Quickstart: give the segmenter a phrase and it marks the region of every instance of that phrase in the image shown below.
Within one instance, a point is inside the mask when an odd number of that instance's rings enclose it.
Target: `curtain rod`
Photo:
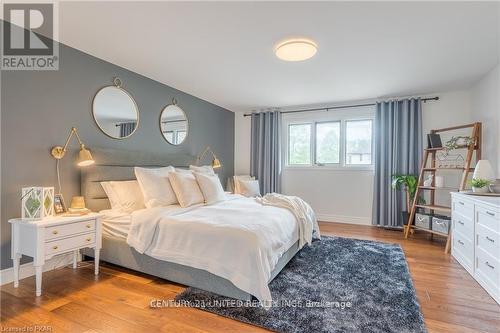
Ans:
[[[304,109],[285,111],[280,112],[283,114],[288,113],[308,112],[313,111],[323,111],[323,110],[327,111],[336,109],[353,108],[357,107],[374,106],[377,104],[375,103],[369,103],[365,104],[358,104],[339,106],[324,107],[318,108]],[[425,98],[420,99],[424,102],[431,101],[431,100],[438,101],[440,97],[436,96],[435,97]],[[246,113],[248,114],[244,114],[244,117],[250,116],[253,114],[251,113]],[[260,112],[255,112],[258,113]]]

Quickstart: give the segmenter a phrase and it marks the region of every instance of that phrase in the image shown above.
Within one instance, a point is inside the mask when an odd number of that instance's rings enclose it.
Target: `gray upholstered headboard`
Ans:
[[[85,198],[87,208],[97,212],[101,210],[110,208],[110,203],[100,183],[101,181],[120,180],[129,180],[136,179],[134,172],[134,166],[149,167],[158,167],[171,165],[177,167],[186,167],[194,163],[196,157],[188,154],[182,154],[178,153],[170,154],[155,154],[147,152],[135,151],[129,151],[110,149],[92,149],[91,152],[96,163],[94,165],[87,167],[81,169],[81,193]]]

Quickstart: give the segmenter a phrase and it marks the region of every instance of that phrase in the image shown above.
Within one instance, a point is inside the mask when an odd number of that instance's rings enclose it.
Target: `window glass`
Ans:
[[[323,164],[338,164],[340,161],[340,122],[322,122],[316,124],[316,163]]]
[[[363,165],[372,164],[372,120],[357,120],[353,121],[346,121],[346,135],[345,165]]]
[[[293,124],[289,125],[288,146],[289,144],[288,150],[289,154],[288,155],[289,165],[311,165],[311,124]]]

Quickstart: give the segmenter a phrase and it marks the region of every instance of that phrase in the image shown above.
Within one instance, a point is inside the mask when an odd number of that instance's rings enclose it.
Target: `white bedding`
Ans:
[[[106,210],[100,211],[100,214],[103,214],[102,223],[102,234],[117,237],[123,239],[127,238],[132,220],[132,214],[123,212],[122,211],[109,209],[110,210]]]
[[[271,273],[280,258],[299,238],[299,222],[290,210],[279,207],[261,205],[253,198],[246,198],[240,195],[228,195],[227,201],[211,205],[199,205],[181,209],[178,205],[139,210],[132,213],[132,221],[126,242],[138,251],[159,259],[206,270],[216,275],[227,279],[240,289],[256,297],[267,307],[272,299],[268,285]]]

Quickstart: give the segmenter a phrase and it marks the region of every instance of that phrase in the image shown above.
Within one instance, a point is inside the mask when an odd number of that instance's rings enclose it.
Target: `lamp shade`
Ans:
[[[488,181],[495,180],[495,175],[493,171],[493,169],[489,160],[479,160],[475,168],[474,175],[473,173],[473,178],[488,180]]]
[[[222,166],[222,165],[219,159],[218,158],[214,158],[212,161],[212,168],[217,169],[217,168],[221,168]]]
[[[83,144],[82,143],[77,162],[78,167],[79,166],[87,166],[91,165],[95,163],[89,150],[85,148]]]

